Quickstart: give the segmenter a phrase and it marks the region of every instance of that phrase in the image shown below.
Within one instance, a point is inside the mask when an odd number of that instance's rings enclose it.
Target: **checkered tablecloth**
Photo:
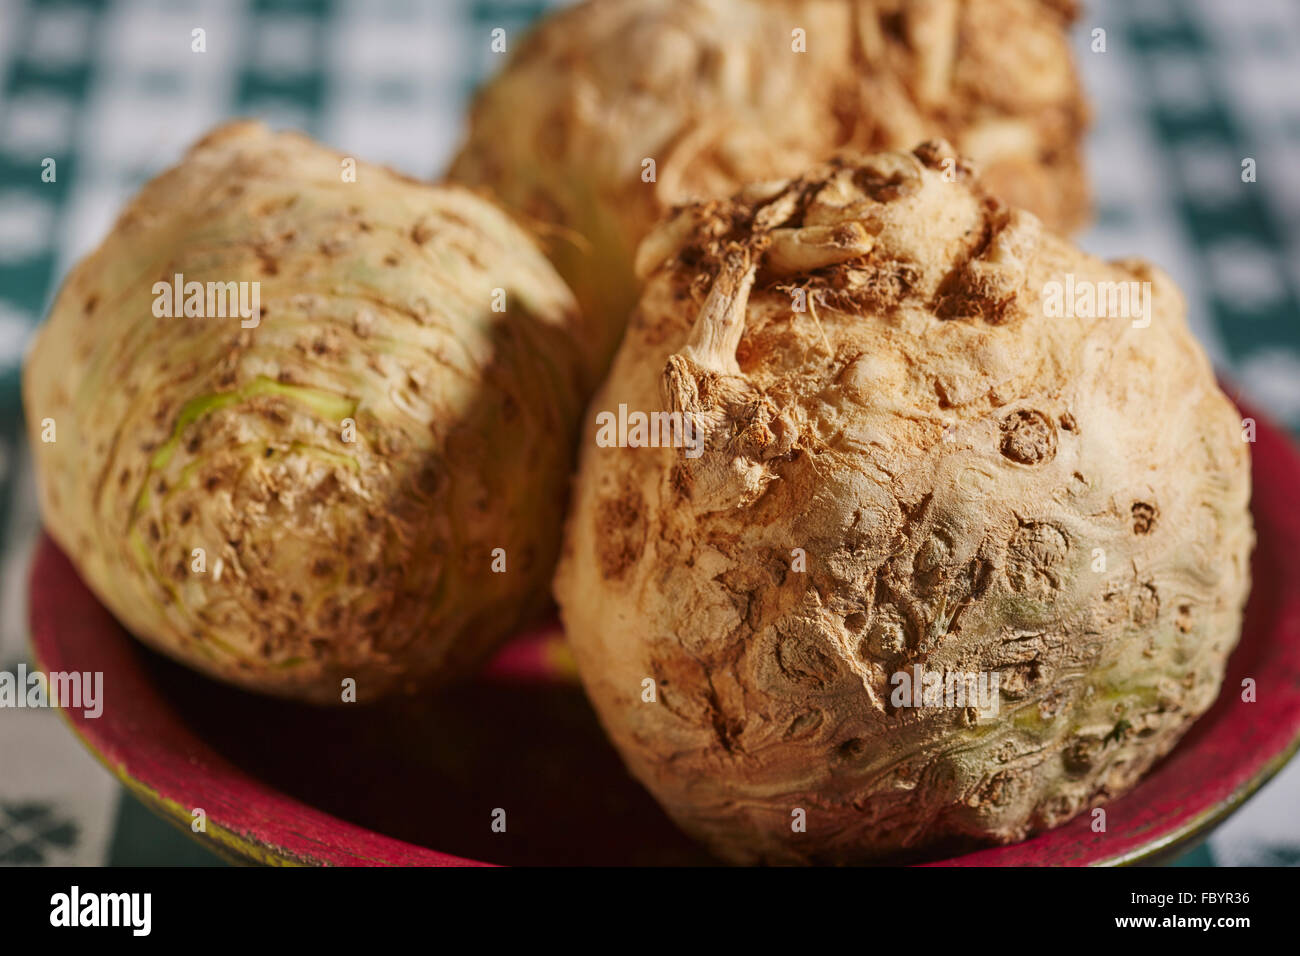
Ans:
[[[250,0],[0,0],[0,670],[13,671],[26,655],[26,569],[39,524],[21,418],[18,371],[25,344],[70,265],[97,243],[128,196],[210,126],[230,116],[256,116],[422,178],[439,174],[455,146],[470,92],[498,62],[489,49],[489,31],[503,26],[511,36],[551,4],[543,0]],[[1293,0],[1086,0],[1075,47],[1097,115],[1088,150],[1099,217],[1081,244],[1101,256],[1143,255],[1168,269],[1187,295],[1192,326],[1221,371],[1248,400],[1300,431],[1300,4]],[[49,710],[0,710],[0,863],[207,863],[215,859],[127,796]],[[1183,863],[1211,864],[1300,863],[1300,761],[1295,762]],[[1242,182],[1242,162],[1255,160],[1256,182]],[[56,161],[57,181],[41,181],[46,158]],[[203,29],[207,52],[192,52],[195,29]]]

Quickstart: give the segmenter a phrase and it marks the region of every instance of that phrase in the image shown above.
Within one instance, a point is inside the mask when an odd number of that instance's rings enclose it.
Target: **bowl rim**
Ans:
[[[127,742],[108,725],[77,712],[56,708],[81,743],[133,794],[154,811],[226,860],[274,865],[495,866],[401,840],[325,812],[258,779],[211,748],[179,719],[160,729],[165,742],[150,734],[137,734]],[[1208,774],[1189,802],[1208,790],[1214,795],[1183,815],[1175,803],[1165,814],[1130,832],[1113,853],[1087,853],[1072,860],[1061,848],[1073,839],[1081,846],[1088,833],[1085,811],[1066,823],[1018,843],[987,848],[923,865],[931,866],[1060,865],[1127,866],[1163,859],[1207,834],[1277,774],[1300,749],[1300,679],[1279,708],[1284,720],[1270,732],[1265,725],[1260,748],[1237,748],[1233,769],[1217,777]],[[1300,551],[1300,513],[1282,510],[1288,489],[1300,475],[1300,455],[1277,426],[1243,406],[1242,414],[1256,419],[1256,441],[1252,451],[1252,509],[1258,530],[1266,515],[1274,538]],[[65,562],[78,584],[94,597],[52,538],[45,532],[35,548],[29,583],[30,655],[39,670],[85,670],[60,666],[67,647],[56,635],[55,615],[42,613],[56,597],[37,586],[53,560]],[[1265,622],[1256,641],[1264,650],[1300,658],[1300,590],[1288,596],[1287,585],[1300,581],[1300,553],[1288,564],[1286,550],[1273,584],[1275,604],[1259,612]],[[1134,800],[1181,755],[1186,760],[1187,738],[1231,697],[1232,659],[1243,649],[1240,642],[1231,656],[1218,697],[1169,754],[1148,771],[1138,784],[1107,806]],[[141,667],[124,677],[144,695],[128,704],[167,708]],[[264,798],[260,828],[231,812],[251,795]],[[136,642],[96,599],[89,629],[107,626],[119,629],[128,645]],[[200,794],[208,805],[206,832],[193,832],[187,803],[196,806]],[[187,751],[198,773],[179,776],[161,757],[176,762]],[[286,820],[273,816],[276,810],[293,818],[292,840],[283,838]],[[1260,562],[1264,535],[1257,536],[1252,564]],[[1035,849],[1055,851],[1040,862],[1033,859]],[[1252,598],[1258,588],[1264,601],[1260,576],[1252,580]],[[1222,722],[1222,715],[1204,731],[1208,737]],[[1288,664],[1300,676],[1300,661]]]

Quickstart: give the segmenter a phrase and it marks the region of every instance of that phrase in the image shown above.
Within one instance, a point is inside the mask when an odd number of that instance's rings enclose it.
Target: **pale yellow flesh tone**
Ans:
[[[608,379],[589,409],[556,593],[581,676],[602,721],[630,768],[687,831],[736,862],[857,862],[1021,838],[1100,805],[1131,787],[1216,698],[1249,586],[1249,458],[1239,418],[1186,325],[1182,297],[1164,274],[1139,260],[1104,264],[1044,229],[1034,215],[1004,207],[975,188],[946,143],[927,144],[913,153],[887,153],[814,168],[799,181],[751,189],[733,201],[686,207],[645,240],[638,263],[649,280]],[[698,459],[677,448],[597,447],[595,414],[620,407],[692,414],[707,442]],[[999,675],[999,714],[986,720],[964,707],[894,707],[894,675],[920,665],[928,672]],[[1094,283],[1151,283],[1151,311],[1142,315],[1052,315],[1051,290],[1071,277],[1076,289]]]
[[[591,379],[573,297],[526,234],[501,211],[463,189],[427,186],[325,149],[303,137],[241,123],[220,128],[194,147],[180,165],[144,186],[102,245],[71,272],[25,366],[24,393],[46,525],[112,613],[145,642],[208,674],[254,689],[309,700],[338,702],[350,677],[359,699],[463,675],[542,606],[555,557],[576,420]],[[154,283],[259,282],[261,314],[255,328],[236,317],[156,317]]]

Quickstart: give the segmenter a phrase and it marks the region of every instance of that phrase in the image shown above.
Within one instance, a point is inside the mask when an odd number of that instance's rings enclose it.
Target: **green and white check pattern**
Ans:
[[[300,128],[333,146],[423,178],[439,174],[455,146],[472,89],[500,62],[489,48],[490,30],[502,26],[510,39],[553,3],[546,0],[246,0],[0,0],[0,670],[13,670],[26,654],[26,568],[39,525],[21,418],[18,368],[25,344],[70,265],[100,240],[127,197],[209,127],[230,116],[258,116],[278,126]],[[1086,0],[1075,47],[1097,114],[1088,152],[1099,217],[1081,243],[1103,257],[1141,255],[1165,267],[1186,292],[1192,325],[1222,373],[1250,400],[1296,431],[1300,426],[1300,6],[1294,0]],[[130,799],[49,711],[5,710],[0,712],[0,864],[201,863],[215,859]],[[1298,761],[1184,862],[1204,864],[1300,863],[1300,766]],[[1257,182],[1241,182],[1242,160],[1255,159]],[[205,30],[206,53],[192,52],[192,30]],[[44,159],[56,161],[57,181],[42,182]],[[1093,52],[1095,29],[1105,29],[1105,52]]]

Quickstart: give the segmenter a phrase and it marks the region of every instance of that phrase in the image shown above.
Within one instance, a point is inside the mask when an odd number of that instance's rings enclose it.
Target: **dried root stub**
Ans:
[[[357,699],[465,673],[544,602],[559,540],[573,438],[592,372],[581,365],[585,338],[571,294],[535,245],[503,212],[462,188],[432,188],[336,154],[302,137],[244,123],[219,128],[140,192],[100,247],[72,271],[24,368],[24,396],[46,525],[104,603],[139,638],[180,661],[237,685],[290,697],[338,702],[343,678],[355,678]]]
[[[794,176],[839,150],[909,149],[928,137],[944,137],[977,163],[990,190],[1011,204],[1034,211],[1051,228],[1065,231],[1081,223],[1088,206],[1079,145],[1087,114],[1065,33],[1076,12],[1071,0],[589,0],[546,20],[520,44],[504,71],[481,92],[474,106],[469,137],[449,173],[455,181],[490,187],[506,204],[546,228],[550,255],[588,313],[601,319],[612,350],[637,296],[630,263],[638,243],[666,209],[689,199],[729,197],[740,185]]]
[[[679,413],[678,441],[594,442],[591,412],[555,591],[585,687],[625,761],[682,827],[726,858],[742,862],[855,862],[1020,840],[1128,790],[1215,699],[1240,626],[1253,533],[1248,513],[1249,465],[1239,420],[1184,322],[1182,297],[1163,274],[1139,260],[1104,264],[948,171],[949,146],[932,141],[912,152],[831,161],[794,180],[683,208],[645,240],[639,262],[649,282],[594,409]]]

